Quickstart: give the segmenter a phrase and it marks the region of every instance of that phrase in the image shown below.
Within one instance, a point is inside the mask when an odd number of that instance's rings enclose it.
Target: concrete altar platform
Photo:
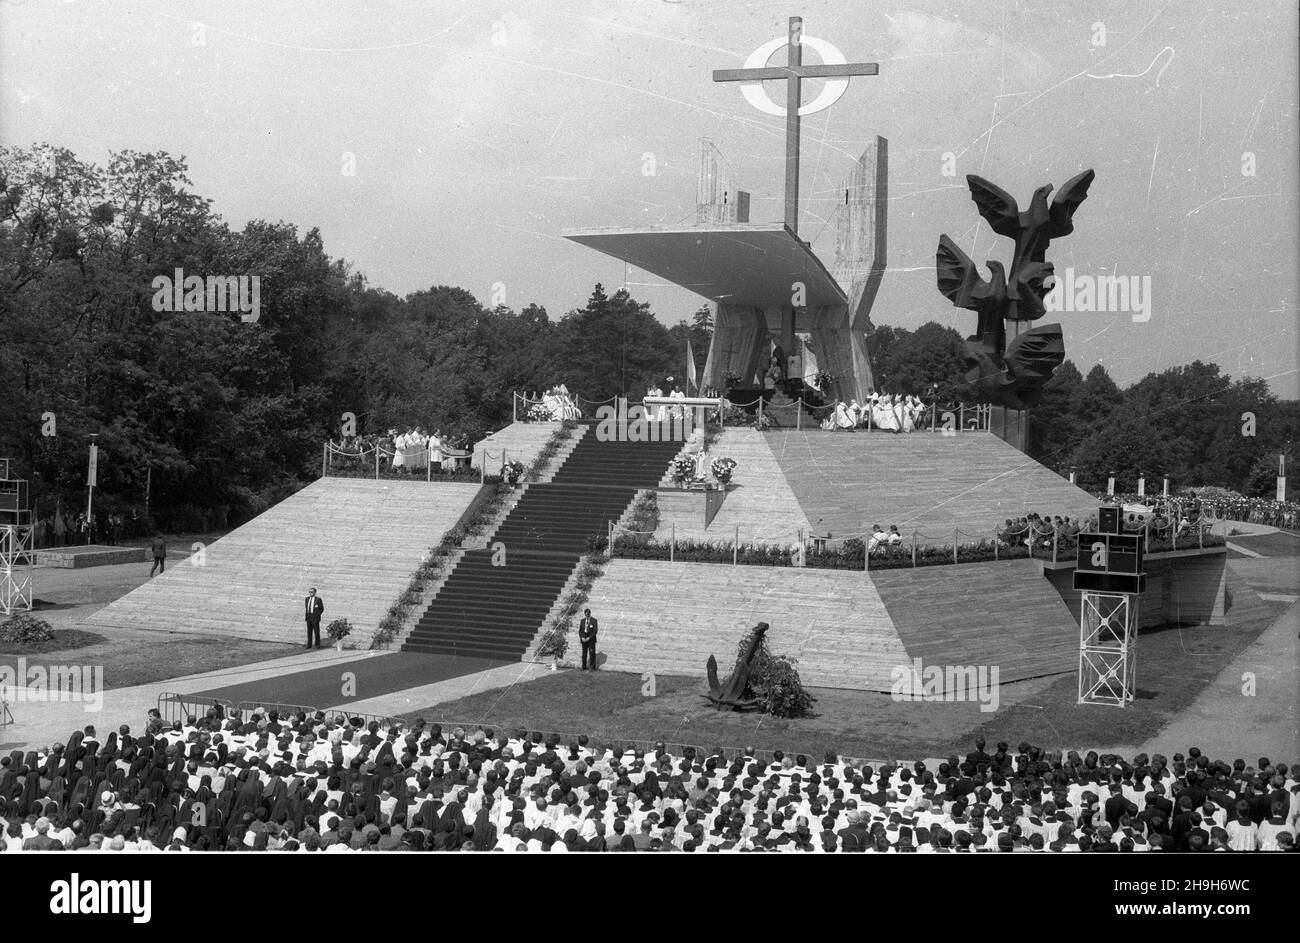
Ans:
[[[34,551],[34,562],[36,566],[78,569],[88,567],[144,562],[150,560],[148,548],[137,546],[113,546],[92,544],[92,545],[58,547]]]

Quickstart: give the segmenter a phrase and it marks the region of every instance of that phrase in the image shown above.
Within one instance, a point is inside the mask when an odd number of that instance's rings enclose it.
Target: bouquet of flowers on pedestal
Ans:
[[[730,481],[737,465],[736,461],[728,457],[723,457],[714,460],[711,466],[711,471],[713,476],[724,488]]]
[[[695,459],[685,456],[681,456],[673,460],[672,469],[672,479],[680,488],[695,478]]]
[[[345,618],[340,618],[331,622],[326,629],[326,634],[335,644],[338,649],[342,650],[345,638],[352,633],[352,624]]]
[[[512,487],[518,484],[525,471],[525,466],[519,461],[512,460],[506,463],[502,471],[503,477],[507,484]]]
[[[527,421],[537,422],[550,421],[552,417],[550,409],[542,403],[534,403],[529,408],[527,412]]]

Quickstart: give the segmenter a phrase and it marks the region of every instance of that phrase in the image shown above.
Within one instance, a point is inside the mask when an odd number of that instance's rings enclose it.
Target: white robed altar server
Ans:
[[[684,407],[674,405],[670,411],[670,418],[675,421],[684,420]],[[685,394],[679,387],[675,387],[672,393],[670,394],[672,399],[686,399]]]
[[[646,407],[645,415],[650,422],[662,422],[664,418],[664,407],[661,403],[660,405]],[[646,396],[648,398],[662,397],[664,395],[661,389],[656,385],[648,390]]]
[[[873,424],[878,428],[888,431],[898,431],[900,427],[899,419],[895,412],[891,396],[887,393],[881,395],[876,406],[872,411]]]
[[[903,431],[906,424],[907,411],[904,405],[904,399],[900,396],[895,396],[893,403],[893,410],[896,422],[896,430]]]
[[[862,423],[863,417],[863,408],[855,398],[850,401],[847,412],[852,424],[855,428]]]
[[[842,401],[838,401],[835,405],[834,412],[822,422],[822,428],[827,430],[836,429],[852,429],[854,424],[849,412],[848,407]]]
[[[919,424],[925,408],[919,397],[909,395],[905,401],[905,418],[903,426],[905,432],[910,432],[915,430]]]

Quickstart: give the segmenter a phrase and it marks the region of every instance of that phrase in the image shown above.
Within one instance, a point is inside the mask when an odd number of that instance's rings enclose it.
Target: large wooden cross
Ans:
[[[851,63],[832,65],[805,66],[802,62],[802,17],[790,17],[787,44],[787,64],[783,66],[721,70],[714,70],[713,79],[717,82],[750,82],[768,80],[787,80],[786,116],[785,224],[797,236],[798,228],[798,209],[799,177],[801,82],[805,78],[846,78],[852,76],[873,76],[878,74],[878,63]]]

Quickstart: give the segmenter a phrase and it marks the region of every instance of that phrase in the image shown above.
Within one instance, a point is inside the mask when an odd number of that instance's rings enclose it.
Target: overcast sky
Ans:
[[[402,294],[440,283],[464,286],[486,304],[498,282],[512,308],[536,301],[556,316],[584,301],[594,283],[623,284],[624,265],[559,238],[564,228],[691,223],[700,137],[712,138],[754,200],[753,221],[780,220],[784,122],[752,109],[735,86],[711,82],[712,69],[740,67],[753,48],[785,33],[787,16],[803,15],[805,33],[832,43],[852,61],[878,61],[880,76],[854,79],[838,105],[805,119],[802,234],[829,261],[835,246],[829,214],[850,163],[877,133],[890,140],[889,267],[872,315],[874,322],[913,327],[931,319],[973,332],[973,314],[952,308],[934,287],[933,258],[939,234],[947,231],[973,258],[1009,260],[1011,245],[979,223],[963,175],[980,173],[1027,203],[1033,189],[1094,167],[1098,175],[1072,234],[1048,250],[1059,274],[1151,276],[1151,319],[1120,313],[1062,313],[1067,353],[1083,370],[1101,360],[1120,383],[1197,358],[1219,362],[1229,373],[1266,376],[1281,395],[1296,396],[1300,165],[1297,160],[1297,8],[1294,0],[1139,2],[851,0],[551,0],[547,2],[107,2],[103,0],[0,0],[0,142],[52,142],[102,164],[113,149],[160,150],[187,157],[195,186],[235,228],[256,216],[321,229],[329,253],[348,259],[374,285]],[[633,269],[627,281],[667,324],[689,315],[701,299]],[[944,155],[951,153],[957,176],[944,175]],[[643,174],[646,153],[654,154],[655,174]]]

